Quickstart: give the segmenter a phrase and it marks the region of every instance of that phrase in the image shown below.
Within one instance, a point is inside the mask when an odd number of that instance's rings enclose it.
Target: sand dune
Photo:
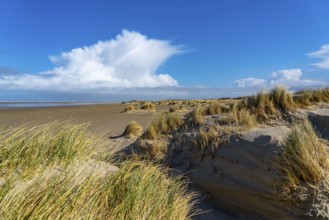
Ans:
[[[318,184],[315,194],[307,190],[299,196],[304,198],[302,204],[296,204],[286,200],[277,188],[277,183],[282,181],[282,174],[278,172],[277,166],[278,162],[278,155],[282,152],[284,143],[290,131],[293,124],[308,118],[321,137],[328,139],[329,135],[329,105],[321,104],[311,109],[299,110],[283,119],[273,121],[269,124],[257,125],[250,129],[233,130],[226,134],[226,142],[216,139],[201,149],[197,141],[200,130],[209,130],[220,121],[222,116],[206,116],[202,126],[183,127],[166,136],[161,137],[163,143],[168,143],[168,149],[165,153],[164,160],[171,167],[188,177],[191,181],[191,189],[200,193],[197,198],[200,203],[198,207],[205,213],[192,217],[196,219],[329,219],[329,182],[325,180]],[[146,129],[150,121],[158,115],[169,111],[170,105],[157,105],[158,111],[143,111],[123,112],[127,104],[110,104],[104,105],[18,109],[0,109],[0,126],[16,126],[27,122],[42,123],[56,119],[61,120],[71,119],[77,122],[91,121],[91,132],[104,133],[116,136],[110,140],[116,146],[118,151],[125,154],[134,151],[139,153],[140,143],[138,139],[130,139],[120,136],[128,123],[134,119]],[[152,143],[157,142],[149,140],[147,146],[152,147]],[[88,165],[85,172],[93,172]]]

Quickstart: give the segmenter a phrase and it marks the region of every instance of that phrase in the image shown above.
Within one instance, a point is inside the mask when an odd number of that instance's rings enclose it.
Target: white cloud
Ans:
[[[304,87],[322,85],[326,83],[317,80],[305,79],[302,78],[302,70],[300,69],[284,69],[272,73],[269,79],[248,78],[236,80],[234,81],[234,85],[238,86],[239,87],[255,87],[255,86],[267,88],[271,88],[276,86],[281,85],[288,87],[288,88],[293,87]]]
[[[312,64],[312,65],[322,69],[329,69],[329,44],[325,44],[327,45],[323,45],[318,51],[311,52],[306,54],[310,57],[313,58],[321,59],[321,61],[317,63]]]
[[[31,74],[9,75],[2,75],[0,78],[0,86],[7,89],[24,90],[68,91],[70,92],[89,91],[99,91],[103,92],[115,88],[148,88],[172,86],[178,86],[177,81],[168,74],[157,74],[156,72],[160,65],[164,63],[169,58],[174,55],[182,52],[179,46],[175,46],[164,40],[150,39],[146,36],[134,31],[123,30],[116,38],[105,41],[100,41],[93,45],[73,49],[69,52],[65,52],[57,56],[51,56],[50,59],[56,67],[50,70],[42,72],[36,75]]]
[[[236,86],[240,87],[257,86],[264,84],[267,81],[263,79],[253,78],[245,78],[243,79],[235,80],[234,83]]]
[[[283,83],[290,82],[295,82],[299,81],[302,74],[302,70],[300,69],[283,69],[285,70],[280,70],[272,73],[271,75],[273,79],[271,82],[273,84]]]

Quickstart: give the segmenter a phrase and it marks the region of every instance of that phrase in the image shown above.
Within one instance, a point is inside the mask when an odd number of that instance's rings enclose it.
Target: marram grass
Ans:
[[[4,219],[187,219],[191,213],[193,195],[187,192],[187,184],[179,178],[168,178],[166,169],[156,166],[150,163],[137,161],[128,161],[121,166],[114,174],[110,172],[104,175],[90,175],[84,178],[79,177],[70,172],[52,172],[48,175],[37,175],[27,183],[18,181],[11,183],[16,185],[13,187],[7,186],[9,189],[4,196],[0,197],[0,215]]]
[[[53,123],[31,127],[24,126],[1,131],[0,136],[0,176],[4,177],[13,173],[26,174],[37,169],[41,169],[50,165],[56,164],[65,166],[72,162],[77,158],[83,159],[92,156],[91,152],[96,150],[100,144],[95,138],[88,135],[87,132],[87,124],[73,125],[67,122],[63,123],[57,123]]]
[[[285,175],[284,181],[281,186],[286,194],[290,194],[305,184],[309,186],[317,185],[324,177],[325,170],[329,168],[328,154],[325,146],[317,136],[310,122],[306,120],[304,122],[296,125],[292,129],[284,145],[284,151],[279,157],[280,166],[279,170]]]
[[[98,139],[87,134],[85,125],[55,124],[57,123],[29,128],[20,128],[1,131],[0,138],[0,219],[16,219],[187,219],[191,216],[193,208],[193,194],[187,191],[187,182],[180,177],[169,176],[167,169],[146,161],[128,159],[120,164],[118,169],[109,171],[103,167],[106,162],[97,161]],[[104,165],[93,167],[93,172],[85,172],[85,167],[80,164],[89,163],[91,157],[94,162]]]

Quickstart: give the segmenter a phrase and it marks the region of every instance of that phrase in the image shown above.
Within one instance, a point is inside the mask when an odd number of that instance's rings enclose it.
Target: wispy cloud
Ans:
[[[7,71],[2,70],[0,77],[0,85],[3,89],[18,90],[34,90],[70,92],[105,92],[115,88],[148,88],[174,86],[178,85],[177,81],[168,74],[158,74],[157,71],[160,65],[172,56],[182,52],[181,47],[173,45],[168,41],[156,39],[151,39],[137,32],[124,30],[112,40],[100,41],[94,45],[77,48],[71,50],[55,56],[50,56],[50,59],[55,66],[55,68],[36,74],[11,74]]]
[[[256,86],[263,85],[266,81],[267,80],[256,78],[246,78],[242,79],[239,79],[234,81],[234,84],[239,87]]]
[[[312,65],[322,69],[329,69],[329,44],[325,44],[327,45],[323,45],[319,50],[313,52],[307,53],[308,56],[312,58],[315,58],[320,59],[320,62],[312,64]]]
[[[276,71],[269,75],[270,76],[268,79],[250,78],[241,79],[235,80],[233,84],[238,87],[252,87],[257,86],[259,87],[270,88],[274,87],[278,85],[282,85],[288,87],[288,88],[293,87],[304,87],[321,85],[325,84],[324,82],[316,80],[306,79],[302,78],[302,70],[300,69],[284,69],[282,70]]]

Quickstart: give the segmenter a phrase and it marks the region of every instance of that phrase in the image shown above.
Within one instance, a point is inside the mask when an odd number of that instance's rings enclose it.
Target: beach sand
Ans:
[[[91,105],[70,106],[52,107],[44,107],[22,108],[0,108],[0,128],[9,127],[14,127],[26,124],[41,124],[56,121],[54,120],[63,121],[70,120],[74,123],[90,123],[89,130],[93,133],[99,133],[107,135],[120,135],[124,130],[126,126],[130,121],[135,120],[145,128],[154,117],[161,112],[167,111],[170,106],[162,105],[157,105],[157,111],[154,112],[150,111],[140,111],[125,113],[122,112],[128,104],[95,104]]]

